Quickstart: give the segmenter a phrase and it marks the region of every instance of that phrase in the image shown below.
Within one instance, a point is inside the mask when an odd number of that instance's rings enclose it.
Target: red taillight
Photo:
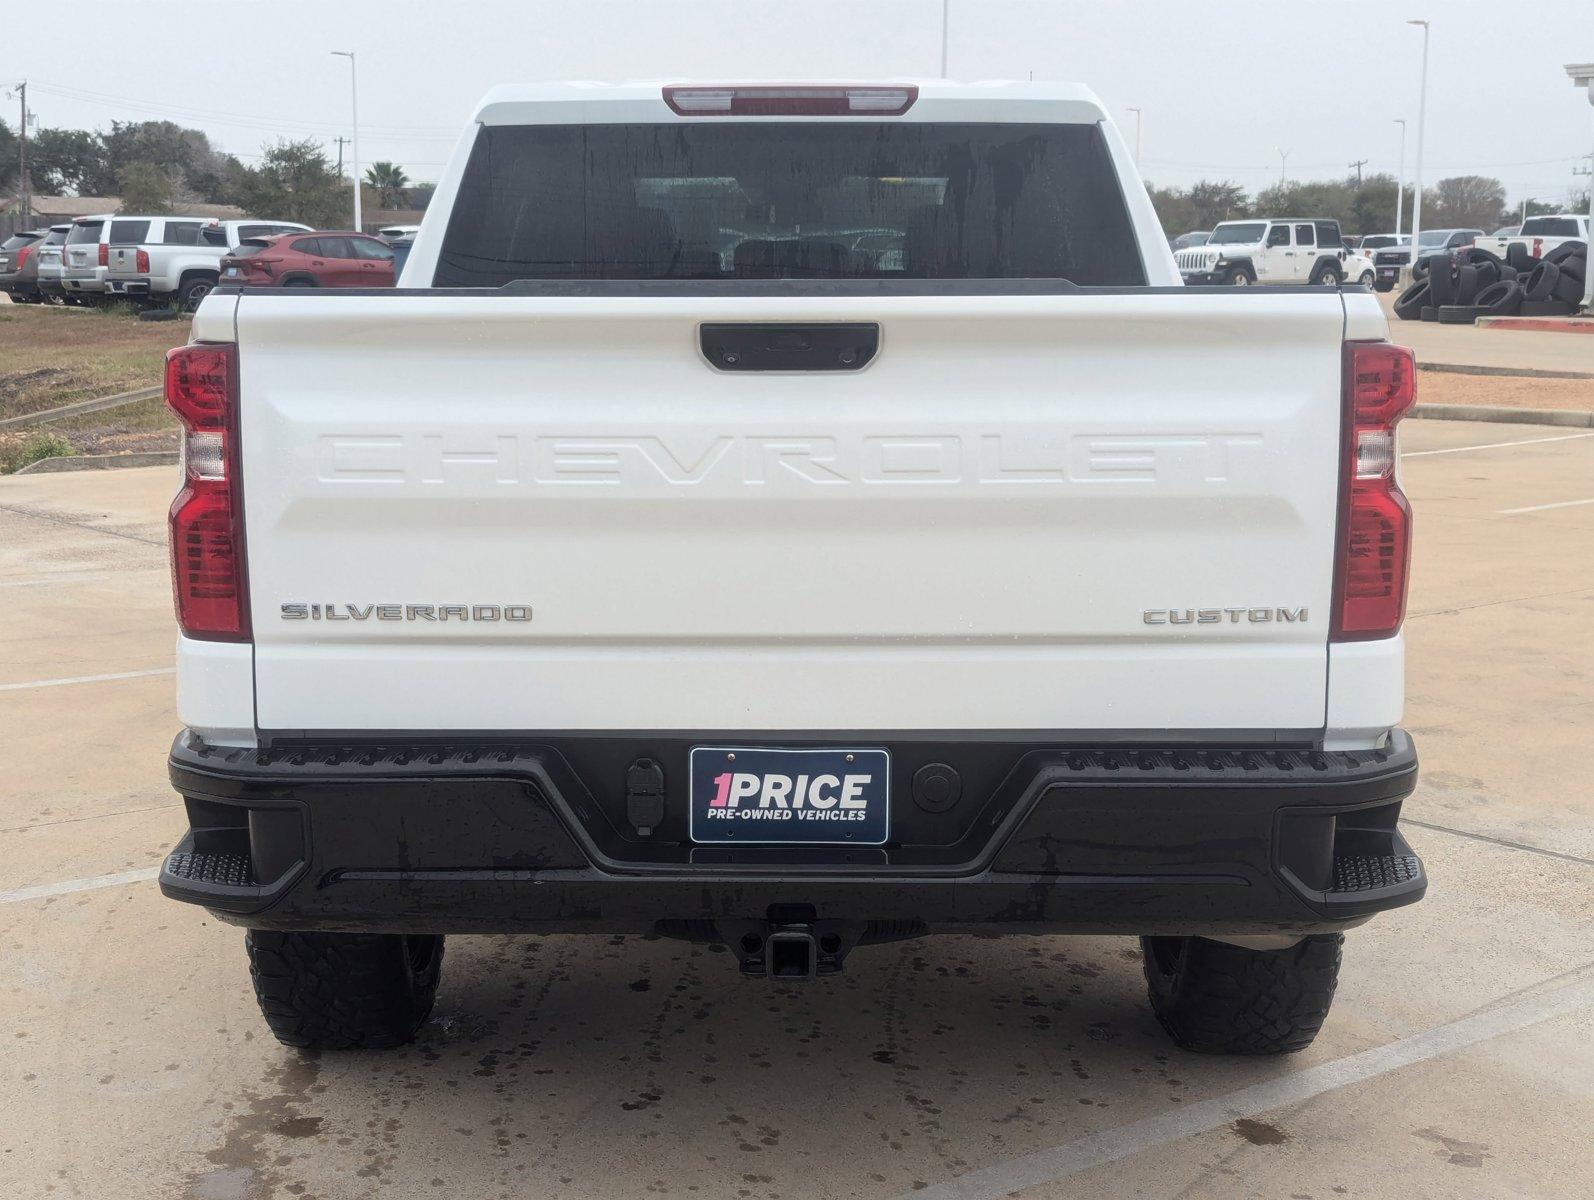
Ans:
[[[21,270],[33,248],[31,246],[22,248],[19,252],[15,262],[15,270]]]
[[[918,98],[918,87],[913,85],[857,86],[760,86],[735,85],[731,86],[665,86],[662,98],[675,113],[685,116],[741,116],[802,115],[836,116],[859,115],[890,116],[904,114]]]
[[[1348,342],[1345,349],[1344,371],[1345,443],[1333,627],[1333,640],[1363,640],[1391,636],[1399,630],[1404,614],[1410,552],[1411,512],[1395,479],[1396,457],[1395,426],[1415,402],[1415,363],[1411,350],[1384,342]]]
[[[186,636],[208,640],[247,641],[250,636],[243,543],[243,518],[237,483],[236,392],[235,349],[231,344],[199,344],[169,350],[166,362],[166,402],[183,423],[183,485],[169,511],[174,590],[179,625]]]
[[[150,260],[147,251],[138,248],[135,253],[135,271],[143,273],[148,273],[150,269]]]
[[[98,266],[108,266],[109,245],[104,242],[100,242],[98,246]]]

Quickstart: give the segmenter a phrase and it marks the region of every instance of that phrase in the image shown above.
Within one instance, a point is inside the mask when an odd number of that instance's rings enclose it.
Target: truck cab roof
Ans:
[[[505,85],[489,90],[473,114],[473,122],[486,125],[514,124],[652,122],[729,117],[742,120],[829,119],[897,117],[906,121],[1037,121],[1094,123],[1108,118],[1103,104],[1090,89],[1080,84],[999,80],[964,82],[933,78],[901,77],[863,84],[854,79],[842,81],[741,80],[731,81],[668,79],[608,83],[580,81]],[[792,102],[829,95],[875,93],[875,104],[885,105],[882,93],[901,92],[911,97],[896,114],[884,107],[852,107],[849,111],[829,114],[807,111],[745,113],[704,108],[687,114],[666,103],[666,90],[695,93],[741,93]]]

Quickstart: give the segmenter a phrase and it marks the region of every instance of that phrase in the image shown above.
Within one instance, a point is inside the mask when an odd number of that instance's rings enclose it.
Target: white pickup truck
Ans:
[[[1396,823],[1417,771],[1412,740],[1399,728],[1410,513],[1396,481],[1395,426],[1414,399],[1411,353],[1390,344],[1378,300],[1364,290],[1184,287],[1123,141],[1093,94],[1075,86],[933,81],[872,86],[538,85],[491,92],[447,169],[397,290],[215,290],[168,361],[167,398],[186,428],[181,490],[171,512],[181,721],[169,768],[192,827],[161,870],[163,891],[244,927],[255,987],[270,1029],[296,1047],[392,1046],[414,1035],[432,1007],[445,933],[563,932],[655,934],[724,944],[743,974],[782,981],[834,974],[856,947],[942,932],[1141,935],[1152,1007],[1177,1043],[1202,1052],[1275,1053],[1308,1045],[1327,1014],[1346,930],[1423,894],[1427,878]]]

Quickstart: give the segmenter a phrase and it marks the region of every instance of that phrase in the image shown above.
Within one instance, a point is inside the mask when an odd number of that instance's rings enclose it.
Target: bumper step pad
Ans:
[[[179,850],[168,855],[162,873],[191,882],[229,888],[253,888],[256,884],[250,858],[245,854],[196,852]]]
[[[1412,883],[1422,877],[1422,863],[1416,854],[1369,855],[1352,854],[1338,856],[1334,861],[1334,880],[1329,892],[1333,894],[1358,893],[1397,887]]]

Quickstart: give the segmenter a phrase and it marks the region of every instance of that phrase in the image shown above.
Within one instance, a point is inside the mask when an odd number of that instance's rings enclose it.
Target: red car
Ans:
[[[326,231],[244,239],[233,253],[221,259],[221,285],[333,287],[393,287],[395,282],[394,250],[379,238],[353,232]]]

